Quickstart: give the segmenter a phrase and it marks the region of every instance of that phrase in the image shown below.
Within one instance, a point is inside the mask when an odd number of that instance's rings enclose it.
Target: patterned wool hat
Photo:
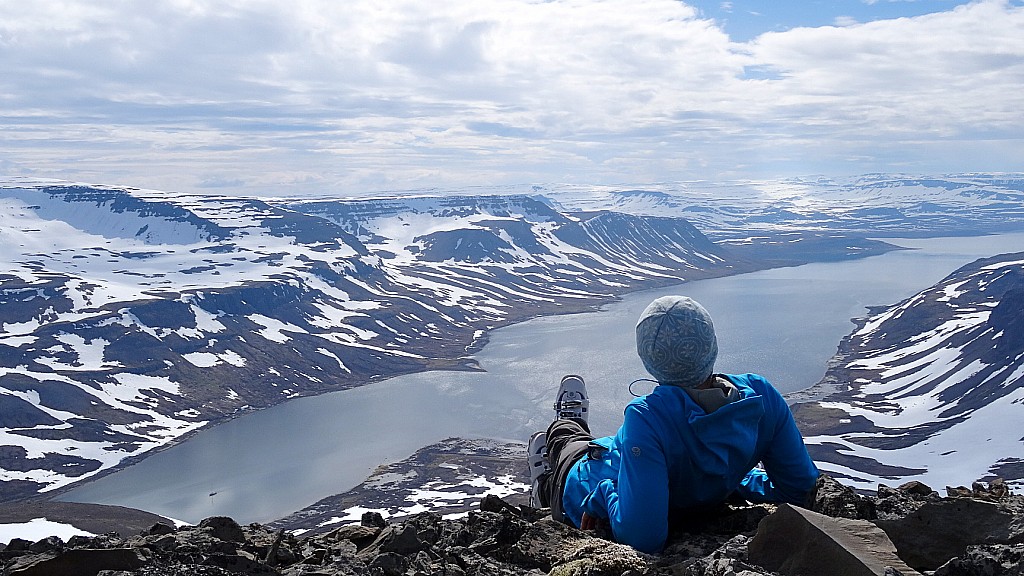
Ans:
[[[636,327],[637,351],[646,369],[659,383],[685,387],[694,387],[703,383],[712,373],[718,350],[716,335],[710,315],[699,303],[685,296],[665,296],[655,299],[642,313]]]

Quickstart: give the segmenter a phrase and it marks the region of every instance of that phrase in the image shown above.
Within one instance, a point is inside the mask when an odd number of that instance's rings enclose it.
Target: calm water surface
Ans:
[[[762,373],[785,393],[805,388],[819,381],[841,338],[853,329],[850,319],[865,315],[867,306],[893,304],[942,279],[958,267],[981,257],[1024,250],[1024,232],[989,237],[894,240],[900,246],[916,248],[853,261],[811,264],[697,282],[629,295],[595,313],[540,318],[492,332],[490,342],[476,357],[486,372],[431,372],[400,377],[351,390],[292,401],[206,430],[180,445],[151,456],[139,464],[71,491],[61,499],[130,506],[191,522],[213,515],[229,515],[242,522],[264,522],[287,515],[324,497],[347,490],[362,481],[378,464],[400,460],[425,445],[454,436],[523,440],[550,421],[554,390],[561,375],[575,372],[585,377],[592,397],[591,424],[597,434],[612,434],[621,421],[623,406],[631,399],[628,383],[646,375],[634,351],[633,328],[638,315],[652,299],[665,294],[684,294],[699,300],[714,317],[720,350],[717,371]]]

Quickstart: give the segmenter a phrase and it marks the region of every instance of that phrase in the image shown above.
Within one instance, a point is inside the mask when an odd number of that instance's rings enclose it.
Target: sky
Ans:
[[[841,0],[835,1],[515,0],[0,0],[0,177],[51,178],[190,193],[274,195],[353,195],[392,190],[565,183],[616,184],[895,172],[928,175],[975,171],[1024,172],[1024,0]]]

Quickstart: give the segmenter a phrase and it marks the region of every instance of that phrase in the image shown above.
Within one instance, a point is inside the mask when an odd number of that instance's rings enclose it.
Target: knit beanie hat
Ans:
[[[642,313],[636,327],[636,337],[637,351],[647,371],[660,383],[688,388],[700,385],[711,375],[718,351],[717,341],[712,321],[709,314],[699,303],[685,296],[664,296],[654,300]]]

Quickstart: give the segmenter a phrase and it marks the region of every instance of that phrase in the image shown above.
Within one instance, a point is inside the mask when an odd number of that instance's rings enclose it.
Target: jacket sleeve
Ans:
[[[584,510],[589,514],[608,520],[614,539],[618,542],[629,545],[642,552],[657,553],[663,548],[668,532],[668,505],[669,497],[667,464],[664,453],[651,428],[633,404],[626,408],[624,423],[619,430],[617,441],[620,451],[620,463],[616,481],[607,479],[598,484],[597,489],[584,501]]]
[[[770,415],[774,426],[768,431],[770,436],[761,459],[764,469],[754,469],[747,473],[738,490],[740,495],[753,502],[785,502],[802,506],[807,496],[816,483],[819,473],[809,454],[789,408],[781,394],[766,382],[768,389],[763,392],[766,405],[766,415]]]

